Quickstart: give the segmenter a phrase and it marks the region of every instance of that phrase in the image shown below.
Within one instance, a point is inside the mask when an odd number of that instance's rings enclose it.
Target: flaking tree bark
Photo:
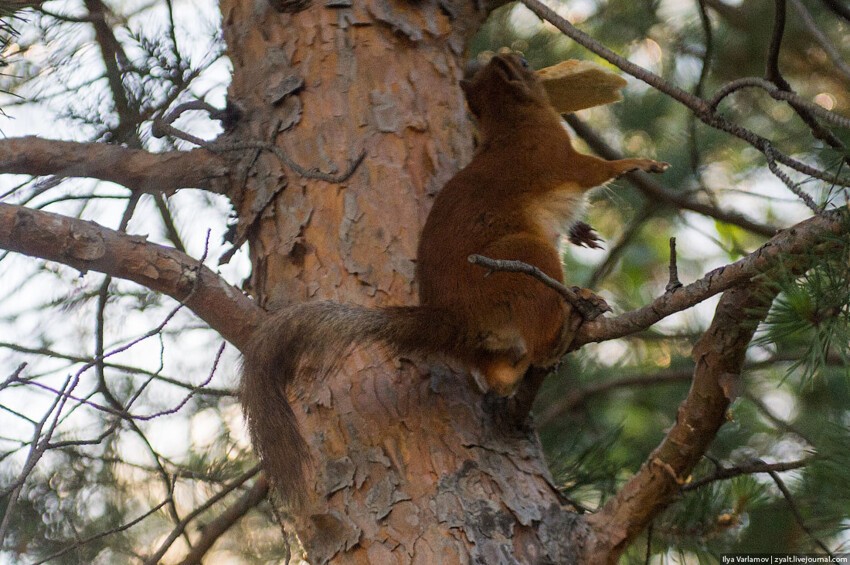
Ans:
[[[179,299],[236,346],[242,347],[265,309],[303,300],[328,299],[374,306],[415,303],[414,258],[418,234],[437,191],[472,156],[474,138],[457,81],[462,73],[466,41],[497,2],[366,0],[362,2],[278,2],[273,6],[244,0],[221,1],[224,36],[233,68],[229,99],[238,116],[219,139],[191,152],[156,155],[137,150],[31,139],[0,140],[0,171],[90,177],[114,181],[140,192],[169,192],[181,187],[198,187],[228,195],[239,218],[232,239],[249,243],[253,270],[248,286],[252,302],[189,256],[88,223],[0,203],[0,247],[133,280]],[[314,459],[310,480],[322,503],[308,513],[284,516],[305,546],[309,560],[318,563],[613,563],[636,536],[672,500],[722,424],[740,374],[744,352],[775,291],[753,281],[783,257],[800,256],[791,268],[805,270],[813,243],[843,228],[839,216],[824,214],[780,234],[753,255],[682,288],[674,289],[643,309],[621,317],[585,323],[575,346],[629,334],[720,292],[724,292],[713,323],[695,349],[694,385],[666,439],[616,497],[593,515],[580,514],[555,488],[533,426],[506,418],[509,402],[481,395],[469,377],[452,366],[389,357],[379,346],[360,348],[348,354],[339,371],[317,380],[297,383],[290,397]],[[262,480],[250,492],[254,504],[267,489]],[[199,560],[209,543],[189,556]]]

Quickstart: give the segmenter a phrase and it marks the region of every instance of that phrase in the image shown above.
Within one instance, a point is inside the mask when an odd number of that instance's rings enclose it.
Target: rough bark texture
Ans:
[[[471,156],[473,138],[458,80],[461,74],[465,38],[485,16],[471,3],[386,1],[314,3],[302,11],[280,13],[261,3],[229,0],[221,3],[225,33],[234,70],[231,97],[244,106],[245,118],[231,135],[234,142],[250,138],[277,143],[298,164],[328,172],[342,170],[364,150],[367,159],[342,186],[299,177],[285,168],[269,153],[246,152],[243,161],[245,184],[230,191],[241,218],[237,232],[249,235],[254,269],[251,286],[264,306],[319,298],[373,305],[415,303],[414,262],[417,238],[435,193]],[[354,351],[338,373],[296,386],[292,404],[313,453],[314,467],[310,480],[319,496],[311,510],[289,518],[314,563],[570,563],[578,558],[572,539],[578,517],[560,504],[534,433],[499,424],[499,402],[486,401],[467,378],[447,368],[427,369],[404,362],[400,368],[377,347]]]
[[[213,192],[221,192],[228,171],[225,160],[205,149],[196,149],[188,152],[178,151],[155,153],[102,143],[84,143],[44,139],[32,136],[19,138],[0,139],[0,169],[5,173],[19,173],[33,175],[55,175],[61,177],[79,177],[94,178],[115,182],[138,192],[171,194],[177,189],[185,187],[204,188]]]
[[[726,411],[740,388],[741,371],[746,351],[758,324],[767,312],[773,297],[773,293],[759,284],[728,290],[720,300],[711,325],[694,347],[693,355],[695,363],[694,377],[688,396],[679,407],[676,423],[632,479],[599,511],[587,518],[593,529],[595,543],[589,543],[581,561],[588,563],[615,563],[627,546],[674,498],[726,419]]]
[[[244,347],[246,340],[256,327],[263,312],[237,288],[233,287],[197,260],[171,248],[148,242],[145,237],[123,234],[94,223],[24,207],[0,203],[0,248],[61,263],[85,272],[92,270],[131,280],[148,288],[166,294],[183,303],[238,348]]]

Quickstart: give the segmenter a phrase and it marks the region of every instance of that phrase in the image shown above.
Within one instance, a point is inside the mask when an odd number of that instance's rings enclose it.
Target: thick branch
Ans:
[[[688,396],[679,408],[675,425],[631,480],[598,512],[587,519],[596,534],[595,543],[586,556],[588,563],[614,563],[630,541],[641,532],[678,492],[725,420],[726,411],[737,386],[746,350],[759,321],[765,316],[773,297],[761,284],[732,289],[724,294],[718,306],[711,326],[695,346],[693,354],[696,364],[693,383]]]
[[[772,268],[781,262],[787,269],[793,269],[795,264],[810,256],[816,245],[828,234],[840,233],[844,225],[843,210],[837,210],[818,216],[814,216],[789,229],[783,230],[756,251],[736,262],[714,270],[698,280],[661,296],[648,305],[614,318],[601,317],[584,323],[579,329],[572,347],[576,348],[590,342],[598,342],[625,336],[647,328],[665,317],[693,306],[712,296],[748,281]]]
[[[223,158],[207,150],[177,151],[157,154],[103,143],[86,143],[51,140],[30,136],[0,140],[0,173],[26,174],[35,176],[52,175],[63,177],[83,177],[115,182],[135,191],[150,193],[171,193],[180,188],[195,187],[222,194],[223,186],[217,182],[228,173],[227,163]]]
[[[0,203],[0,247],[32,256],[65,264],[83,271],[93,270],[136,282],[152,290],[164,293],[180,301],[236,347],[241,349],[264,312],[238,289],[230,285],[219,276],[195,259],[173,249],[148,242],[141,236],[126,235],[90,222],[69,218],[61,215]]]

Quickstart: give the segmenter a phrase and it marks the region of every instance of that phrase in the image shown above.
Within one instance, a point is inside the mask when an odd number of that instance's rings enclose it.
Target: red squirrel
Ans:
[[[586,192],[630,171],[663,172],[668,164],[646,159],[605,160],[576,152],[538,77],[522,56],[500,53],[461,87],[480,128],[481,143],[471,162],[448,181],[435,200],[419,241],[416,269],[420,306],[371,308],[327,302],[302,303],[273,312],[256,333],[245,352],[241,397],[253,443],[273,484],[286,501],[296,506],[304,491],[303,470],[310,456],[286,397],[287,384],[306,367],[333,367],[335,359],[356,343],[383,342],[396,354],[445,356],[461,363],[484,381],[497,395],[512,395],[529,367],[552,367],[565,352],[572,339],[572,330],[567,328],[571,310],[557,292],[525,274],[489,271],[468,261],[469,254],[522,261],[535,266],[557,281],[564,281],[557,239],[573,225],[584,204]]]

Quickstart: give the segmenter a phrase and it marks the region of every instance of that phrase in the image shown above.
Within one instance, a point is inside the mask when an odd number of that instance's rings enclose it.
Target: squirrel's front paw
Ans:
[[[603,247],[600,243],[602,240],[592,227],[588,224],[580,221],[571,226],[569,232],[569,241],[576,245],[596,249],[600,249]]]
[[[585,305],[585,320],[591,320],[595,319],[603,314],[612,310],[605,300],[590,290],[585,288],[575,286],[571,288]]]

